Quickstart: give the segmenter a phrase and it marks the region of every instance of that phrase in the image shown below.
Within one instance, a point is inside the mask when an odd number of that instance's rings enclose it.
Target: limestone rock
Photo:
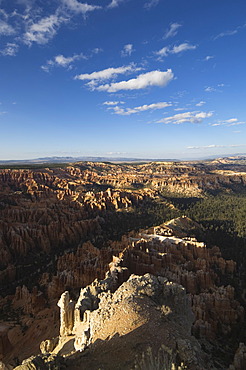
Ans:
[[[194,317],[191,309],[190,300],[183,287],[175,283],[170,282],[165,278],[147,274],[143,276],[131,275],[128,280],[119,286],[113,293],[104,282],[104,292],[101,285],[97,291],[96,281],[94,284],[94,301],[96,297],[98,301],[96,308],[90,305],[81,318],[75,322],[74,332],[75,336],[74,348],[78,351],[83,351],[88,348],[87,357],[77,357],[77,366],[86,366],[92,370],[102,366],[108,369],[118,368],[119,364],[121,369],[128,369],[136,363],[136,354],[135,347],[148,352],[149,344],[155,356],[157,349],[164,345],[170,351],[174,354],[175,366],[183,363],[187,364],[189,369],[205,369],[205,361],[206,355],[202,352],[198,342],[191,335],[191,328]],[[66,363],[69,368],[73,369],[73,360],[67,357]],[[83,298],[80,304],[84,305]],[[112,349],[107,351],[107,346]]]
[[[70,299],[69,292],[67,291],[62,294],[60,299],[58,303],[58,305],[60,308],[60,336],[69,335],[73,332],[72,331],[74,323],[74,303]]]
[[[198,227],[185,218],[177,219],[150,231],[140,237],[133,233],[130,238],[120,241],[108,242],[103,249],[99,242],[102,237],[107,216],[122,212],[126,213],[134,207],[141,207],[145,200],[161,199],[158,191],[165,189],[200,197],[206,189],[214,190],[224,188],[244,188],[246,184],[246,176],[242,166],[236,171],[224,170],[224,161],[202,166],[192,163],[161,162],[140,164],[80,163],[64,168],[25,170],[0,170],[0,290],[2,306],[8,301],[11,313],[20,312],[18,331],[18,335],[14,335],[14,328],[7,335],[13,348],[12,353],[22,355],[20,348],[23,342],[27,352],[28,344],[37,337],[41,341],[48,330],[50,337],[57,335],[54,323],[57,312],[54,308],[58,298],[65,290],[82,288],[81,295],[76,304],[74,325],[73,322],[70,298],[67,307],[64,299],[60,303],[64,312],[62,335],[75,333],[76,324],[84,317],[88,321],[92,312],[98,309],[100,302],[107,298],[112,299],[112,295],[132,274],[143,275],[147,273],[163,276],[174,283],[182,285],[191,296],[192,309],[195,316],[192,332],[203,340],[216,338],[220,335],[228,334],[243,321],[244,311],[235,298],[231,287],[222,287],[223,276],[230,278],[235,273],[235,262],[223,259],[218,248],[207,249],[205,245],[194,240],[192,233]],[[77,337],[76,348],[91,346],[91,332],[85,324],[82,338]],[[49,319],[40,312],[49,306],[52,313]],[[52,342],[47,342],[43,348],[52,348]],[[1,346],[6,353],[6,339]],[[93,286],[91,282],[96,278],[100,279]],[[190,232],[188,238],[185,232],[190,226]],[[104,276],[110,262],[109,271],[104,280]],[[168,312],[168,307],[163,307],[163,311]],[[48,322],[53,324],[47,328]]]
[[[57,338],[48,339],[44,341],[41,342],[40,346],[40,350],[42,354],[47,354],[52,352],[58,344],[59,340],[59,337],[55,337]]]
[[[19,370],[56,370],[61,369],[61,370],[66,368],[64,364],[64,360],[61,356],[47,355],[40,355],[38,356],[33,356],[23,361],[22,364],[14,368],[14,369]]]

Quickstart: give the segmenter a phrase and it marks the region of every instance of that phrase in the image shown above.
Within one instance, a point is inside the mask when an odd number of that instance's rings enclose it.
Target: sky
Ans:
[[[134,158],[197,159],[212,156],[246,153],[246,0],[91,0],[87,3],[79,0],[0,0],[0,160],[23,159],[58,156],[97,156]]]

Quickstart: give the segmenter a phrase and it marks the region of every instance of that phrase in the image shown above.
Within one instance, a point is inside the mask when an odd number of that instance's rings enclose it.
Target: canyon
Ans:
[[[204,163],[193,162],[113,163],[81,162],[60,167],[45,164],[46,168],[28,169],[0,169],[0,369],[50,368],[89,369],[143,369],[162,361],[176,368],[201,369],[243,369],[246,365],[246,350],[243,332],[245,323],[245,300],[244,283],[240,281],[239,261],[223,256],[223,251],[217,245],[206,245],[206,228],[182,214],[170,196],[203,199],[208,192],[243,193],[246,185],[246,161],[235,158],[227,158]],[[162,223],[156,224],[156,210],[161,210]]]

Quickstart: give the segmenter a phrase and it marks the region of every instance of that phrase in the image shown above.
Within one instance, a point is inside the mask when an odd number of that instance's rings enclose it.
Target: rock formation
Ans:
[[[58,303],[58,305],[60,308],[60,336],[69,335],[72,333],[73,326],[74,322],[74,305],[72,301],[69,296],[69,292],[67,291],[62,294],[60,299]]]
[[[152,361],[162,355],[167,358],[176,366],[191,369],[204,369],[213,368],[213,359],[202,350],[199,341],[206,347],[211,349],[211,340],[215,343],[221,335],[227,335],[244,320],[244,308],[234,299],[234,289],[230,286],[221,287],[219,274],[233,274],[235,263],[223,260],[218,248],[208,249],[204,243],[198,242],[193,238],[160,235],[160,231],[167,229],[170,222],[155,229],[159,234],[150,234],[153,229],[142,232],[140,238],[130,238],[127,246],[109,265],[109,270],[103,280],[96,280],[81,290],[76,303],[71,301],[68,292],[63,293],[58,304],[61,314],[59,338],[41,343],[42,352],[46,354],[49,347],[51,354],[66,355],[66,364],[73,370],[87,365],[91,369],[97,369],[99,365],[109,369],[117,369],[116,362],[120,357],[121,368],[138,368],[142,362],[144,353],[145,362]],[[193,222],[184,218],[173,220],[172,224],[179,225]],[[82,356],[73,357],[73,351],[80,352],[88,351],[86,358]],[[243,351],[241,345],[240,355],[235,355],[234,363],[240,363]],[[129,353],[127,360],[123,360],[123,353]],[[117,353],[114,359],[111,350]],[[155,337],[158,330],[158,339]]]
[[[103,311],[103,305],[108,301],[116,308],[115,294],[126,283],[131,275],[142,276],[149,274],[162,277],[173,284],[183,287],[190,296],[190,302],[194,316],[194,321],[191,326],[191,337],[206,345],[210,340],[217,345],[219,336],[229,336],[244,320],[244,310],[237,300],[232,284],[236,267],[234,261],[224,259],[217,247],[207,248],[203,242],[198,242],[193,238],[198,231],[201,237],[205,231],[199,225],[186,218],[180,218],[147,230],[131,231],[132,224],[122,223],[122,234],[114,233],[114,219],[125,220],[136,210],[142,212],[146,205],[156,202],[174,209],[173,204],[163,197],[163,191],[202,197],[205,190],[244,189],[246,182],[246,168],[242,165],[232,168],[229,161],[212,161],[206,164],[183,162],[160,162],[141,164],[79,163],[62,168],[50,168],[27,170],[0,170],[0,308],[2,312],[0,338],[0,360],[13,366],[33,353],[37,355],[40,341],[46,364],[53,361],[47,354],[65,345],[67,338],[76,338],[74,349],[84,349],[103,339],[95,337],[104,330],[89,325],[91,318]],[[148,347],[140,348],[134,361],[141,363],[140,357],[143,353],[147,362],[163,356],[176,361],[178,347],[182,346],[182,339],[171,352],[162,343],[158,343],[156,350]],[[57,300],[62,295],[60,302],[63,324],[59,342],[56,337],[59,333]],[[244,356],[242,344],[232,366],[236,366]],[[83,331],[79,332],[82,321],[86,320]],[[74,301],[81,287],[80,297]],[[121,235],[128,232],[121,240]],[[186,233],[188,227],[191,233]],[[108,275],[104,277],[109,267]]]
[[[87,357],[76,356],[76,360],[71,356],[66,356],[65,364],[69,369],[82,368],[98,369],[99,366],[108,369],[125,369],[136,368],[141,362],[137,355],[142,352],[149,353],[149,347],[156,356],[156,349],[165,348],[172,356],[172,362],[176,367],[184,363],[190,369],[206,369],[207,356],[203,353],[197,340],[191,336],[191,328],[193,317],[189,299],[183,287],[164,278],[147,274],[143,276],[133,275],[117,289],[113,292],[107,289],[114,286],[114,280],[110,275],[103,281],[93,283],[89,288],[90,293],[82,291],[75,309],[81,309],[82,317],[75,322],[73,331],[74,349],[80,352],[88,349]],[[71,339],[70,335],[65,343],[64,336],[60,338],[60,344],[53,350],[53,354],[66,352],[66,345]],[[94,296],[91,294],[94,288]],[[61,328],[65,327],[61,322]],[[134,350],[137,344],[138,350]],[[109,345],[110,351],[106,350]],[[22,369],[20,366],[15,369]]]

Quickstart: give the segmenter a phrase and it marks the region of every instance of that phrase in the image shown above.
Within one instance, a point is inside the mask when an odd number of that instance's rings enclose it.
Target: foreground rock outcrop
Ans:
[[[150,352],[154,359],[162,351],[164,357],[169,358],[170,364],[182,368],[185,364],[190,369],[206,369],[208,358],[203,352],[199,343],[191,334],[191,327],[193,320],[193,315],[189,299],[183,287],[162,277],[156,277],[149,274],[141,276],[133,275],[117,289],[113,293],[112,290],[115,283],[111,277],[90,286],[90,290],[94,289],[94,296],[81,292],[76,309],[80,311],[80,318],[65,322],[62,318],[59,344],[52,352],[52,356],[58,353],[65,356],[63,365],[70,369],[96,369],[100,368],[109,369],[133,369],[142,368],[143,354],[146,358],[145,361],[149,361]],[[73,335],[68,335],[68,328],[74,322]],[[28,360],[21,365],[15,369],[27,369]],[[69,296],[67,291],[62,296],[63,301]],[[44,354],[41,358],[45,358],[47,349],[42,346]],[[65,314],[64,310],[66,303],[61,309],[61,315]],[[77,353],[68,356],[69,352],[77,351]],[[36,359],[30,359],[29,363],[33,363]],[[92,308],[84,311],[85,306]],[[70,313],[68,307],[66,313]],[[90,297],[92,301],[88,304]]]
[[[182,226],[188,223],[193,227],[199,226],[186,218],[180,218],[154,229],[159,234],[151,234],[153,229],[142,231],[140,236],[129,239],[128,244],[118,257],[114,257],[104,279],[95,281],[81,289],[77,302],[72,300],[68,291],[63,292],[58,303],[60,310],[60,333],[59,337],[43,341],[40,346],[43,356],[54,355],[64,356],[64,366],[70,369],[97,368],[112,369],[139,369],[164,359],[169,367],[193,369],[220,369],[225,368],[224,360],[213,357],[212,352],[220,347],[220,338],[231,334],[244,320],[244,309],[234,297],[234,289],[230,286],[222,286],[220,280],[224,274],[233,276],[236,263],[222,259],[219,248],[208,249],[203,242],[197,242],[194,238],[170,236],[170,225]],[[234,366],[244,362],[242,344],[235,357]]]

